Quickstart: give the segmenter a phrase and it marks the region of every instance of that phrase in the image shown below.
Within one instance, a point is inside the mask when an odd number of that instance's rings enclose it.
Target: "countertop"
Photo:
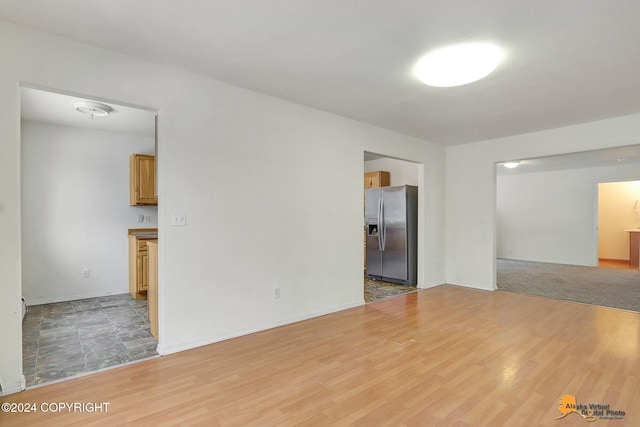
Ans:
[[[131,236],[133,236],[137,238],[150,238],[157,239],[158,235],[157,233],[132,233]]]
[[[128,229],[128,235],[133,236],[137,238],[144,239],[157,239],[158,235],[157,228],[150,228],[146,229],[140,228],[142,229]]]

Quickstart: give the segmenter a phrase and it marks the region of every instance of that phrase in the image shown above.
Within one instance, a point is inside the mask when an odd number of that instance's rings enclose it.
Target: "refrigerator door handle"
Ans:
[[[382,199],[380,198],[379,197],[378,202],[377,221],[378,227],[378,231],[377,235],[378,239],[378,246],[380,251],[382,251],[382,239],[381,235],[382,231],[381,226],[381,209]]]
[[[384,198],[381,198],[381,215],[379,227],[381,231],[382,245],[382,249],[383,253],[385,251],[386,241],[386,228],[384,210]]]

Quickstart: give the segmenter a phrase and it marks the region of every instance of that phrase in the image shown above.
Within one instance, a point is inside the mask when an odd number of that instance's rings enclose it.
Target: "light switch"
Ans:
[[[173,213],[171,217],[171,225],[174,226],[186,226],[186,214],[184,213]]]
[[[144,222],[144,215],[139,214],[138,216],[137,214],[137,222],[140,223]]]

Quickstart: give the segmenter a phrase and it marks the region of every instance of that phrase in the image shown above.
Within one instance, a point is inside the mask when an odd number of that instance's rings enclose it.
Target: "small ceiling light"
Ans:
[[[105,104],[95,102],[85,101],[77,101],[73,103],[74,108],[81,113],[90,115],[93,120],[94,115],[100,117],[106,116],[110,113],[114,111],[113,108]]]
[[[518,167],[520,163],[521,162],[506,162],[505,164],[504,162],[504,167],[512,169]]]
[[[494,71],[504,57],[504,51],[495,44],[482,42],[453,45],[437,49],[428,53],[420,59],[414,68],[414,73],[420,81],[430,86],[441,87],[451,87],[463,85],[477,81],[487,76]]]

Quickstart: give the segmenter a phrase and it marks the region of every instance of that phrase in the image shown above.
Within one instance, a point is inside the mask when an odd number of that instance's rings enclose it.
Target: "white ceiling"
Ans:
[[[58,124],[75,127],[88,128],[111,132],[121,133],[153,138],[155,134],[155,112],[116,104],[111,102],[98,101],[113,108],[112,112],[106,117],[91,117],[76,111],[73,105],[75,101],[96,101],[92,99],[55,93],[26,87],[21,87],[21,119],[35,121]]]
[[[476,1],[450,0],[192,0],[181,2],[169,0],[112,0],[104,2],[80,0],[1,0],[0,17],[49,32],[149,60],[171,65],[289,100],[446,145],[495,138],[640,112],[640,2],[633,0],[586,1],[582,0],[492,0]],[[411,74],[412,65],[424,53],[441,45],[472,40],[487,40],[499,43],[507,50],[507,60],[487,79],[457,88],[431,88],[420,83]]]

